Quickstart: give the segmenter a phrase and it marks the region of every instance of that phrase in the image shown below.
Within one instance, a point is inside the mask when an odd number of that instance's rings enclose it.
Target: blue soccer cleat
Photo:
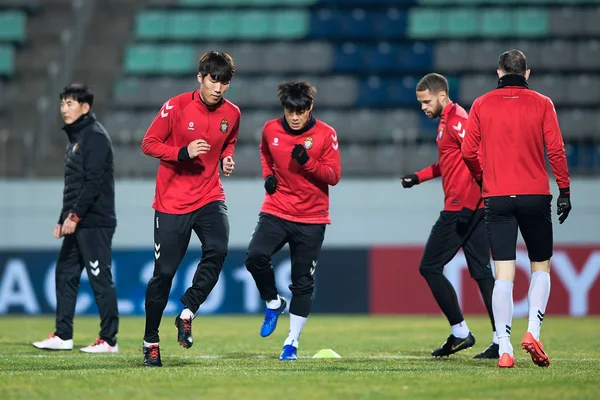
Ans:
[[[280,297],[281,301],[281,306],[277,309],[272,309],[266,308],[264,321],[261,327],[260,335],[263,337],[266,337],[272,334],[276,328],[279,316],[283,313],[287,305],[287,303],[283,297]]]
[[[293,361],[298,359],[297,354],[297,348],[292,345],[284,345],[282,352],[280,355],[279,360],[284,361]]]

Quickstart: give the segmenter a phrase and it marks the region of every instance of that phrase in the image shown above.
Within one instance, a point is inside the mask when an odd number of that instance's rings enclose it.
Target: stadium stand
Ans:
[[[319,88],[314,115],[337,128],[340,137],[345,176],[399,176],[436,160],[435,141],[436,121],[430,121],[419,111],[414,92],[415,84],[423,74],[435,71],[449,76],[451,98],[468,109],[473,99],[496,86],[495,66],[499,54],[512,47],[525,51],[532,71],[530,87],[550,96],[556,105],[567,146],[572,173],[591,174],[600,171],[600,24],[600,0],[263,0],[125,0],[111,5],[119,10],[109,14],[101,3],[88,30],[91,44],[86,43],[78,77],[91,82],[100,95],[96,111],[111,133],[118,154],[117,169],[119,176],[153,176],[157,164],[139,152],[139,143],[150,121],[169,96],[196,88],[197,59],[202,52],[213,49],[229,52],[235,58],[238,69],[227,97],[242,108],[242,118],[235,176],[257,176],[259,172],[257,146],[263,121],[282,115],[276,96],[276,85],[283,80],[308,79]],[[15,50],[26,38],[24,8],[4,7],[0,12],[0,23],[0,75],[10,82],[15,70]],[[15,4],[26,4],[27,0],[10,0]],[[113,29],[101,29],[109,24]]]

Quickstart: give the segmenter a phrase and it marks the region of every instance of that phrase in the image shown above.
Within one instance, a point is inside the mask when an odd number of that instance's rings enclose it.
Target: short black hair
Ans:
[[[233,59],[228,53],[213,51],[208,51],[202,55],[199,61],[198,72],[203,78],[209,75],[215,80],[224,84],[229,84],[235,73],[235,64]]]
[[[526,57],[522,51],[514,49],[502,53],[498,60],[498,68],[507,74],[512,74],[525,75],[527,68],[527,61]]]
[[[432,94],[436,94],[444,90],[448,95],[449,87],[448,82],[446,78],[442,75],[437,73],[429,73],[422,78],[418,83],[416,87],[416,91],[424,91],[429,90]]]
[[[309,109],[313,103],[317,90],[314,86],[305,81],[299,81],[295,82],[285,82],[278,85],[278,96],[283,107],[287,110],[300,113]]]
[[[63,88],[60,94],[60,100],[72,99],[80,103],[87,103],[91,108],[93,104],[94,100],[94,95],[91,89],[87,84],[81,83],[71,83]]]

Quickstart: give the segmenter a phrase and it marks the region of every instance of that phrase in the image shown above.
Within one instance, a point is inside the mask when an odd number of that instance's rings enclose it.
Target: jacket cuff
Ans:
[[[179,162],[184,161],[191,159],[191,158],[188,151],[187,146],[185,146],[181,148],[178,153],[178,160]]]
[[[80,218],[76,213],[72,212],[70,212],[67,217],[68,219],[73,221],[77,223],[79,223],[81,219]]]
[[[570,187],[565,187],[567,188],[559,188],[559,191],[561,195],[565,195],[569,196],[570,194]]]

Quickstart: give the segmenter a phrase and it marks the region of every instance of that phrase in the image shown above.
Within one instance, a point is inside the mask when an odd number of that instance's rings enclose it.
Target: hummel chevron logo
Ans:
[[[89,263],[91,268],[90,271],[94,276],[98,276],[100,272],[98,259],[97,261],[92,262],[91,260]]]
[[[160,244],[155,243],[154,248],[155,246],[155,258],[157,261],[160,257],[160,253],[159,251],[161,246],[160,245]]]
[[[334,150],[338,150],[339,146],[339,145],[338,143],[334,143],[333,142],[332,147]]]
[[[331,136],[331,137],[333,141],[337,141],[337,134],[334,135],[336,136],[332,135]]]
[[[174,106],[170,106],[169,103],[169,101],[168,101],[165,103],[164,110],[161,110],[161,117],[164,118],[168,116],[170,114],[167,112],[164,111],[166,110],[170,110],[175,107]]]
[[[312,263],[312,268],[310,270],[310,274],[313,275],[314,275],[314,271],[315,272],[318,261],[313,260]]]
[[[462,125],[460,121],[459,121],[457,125],[452,127],[459,132],[458,135],[459,137],[464,138],[466,132],[464,128],[463,130],[462,127]],[[462,129],[462,133],[461,130]]]

